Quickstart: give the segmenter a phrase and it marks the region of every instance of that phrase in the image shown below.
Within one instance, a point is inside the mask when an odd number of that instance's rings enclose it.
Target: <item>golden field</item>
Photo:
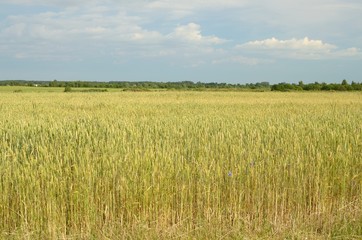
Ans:
[[[98,93],[28,92],[0,92],[0,238],[7,239],[260,239],[358,239],[362,233],[362,93],[345,93],[205,92],[117,92]]]

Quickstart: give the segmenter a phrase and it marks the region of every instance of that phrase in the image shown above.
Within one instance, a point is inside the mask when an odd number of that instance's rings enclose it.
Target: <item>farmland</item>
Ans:
[[[261,92],[143,92],[65,93],[54,88],[54,92],[0,91],[0,238],[23,239],[171,239],[227,239],[258,238],[323,239],[328,238],[357,239],[362,233],[362,94],[358,92],[299,93]]]

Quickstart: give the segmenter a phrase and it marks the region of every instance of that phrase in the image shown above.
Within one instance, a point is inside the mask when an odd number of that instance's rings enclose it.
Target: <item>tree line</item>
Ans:
[[[241,90],[277,91],[362,91],[362,83],[359,83],[352,81],[350,85],[347,80],[344,80],[340,83],[321,83],[317,82],[305,84],[301,80],[298,84],[292,83],[286,83],[284,82],[276,84],[271,84],[267,82],[248,83],[244,84],[221,83],[213,82],[209,83],[188,81],[174,82],[155,82],[143,81],[139,82],[121,81],[102,82],[80,81],[60,81],[56,80],[50,81],[15,80],[4,80],[0,82],[0,86],[11,86],[56,87],[81,88],[119,88],[125,90],[135,90],[133,91],[142,90],[162,89],[171,90],[206,90],[210,89]]]
[[[316,82],[314,83],[304,84],[301,80],[298,84],[282,83],[276,84],[271,86],[271,90],[274,91],[303,91],[301,90],[308,91],[361,91],[362,89],[362,83],[357,83],[353,81],[352,81],[350,85],[347,80],[344,79],[340,84],[336,83],[320,83]]]

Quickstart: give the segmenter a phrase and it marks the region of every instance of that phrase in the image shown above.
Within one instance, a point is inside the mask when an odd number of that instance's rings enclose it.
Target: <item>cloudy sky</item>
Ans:
[[[275,83],[284,81],[289,82],[340,82],[344,79],[351,81],[362,82],[362,0],[190,0],[77,0],[0,0],[0,79],[54,80],[125,81],[178,81],[248,83],[264,81]]]

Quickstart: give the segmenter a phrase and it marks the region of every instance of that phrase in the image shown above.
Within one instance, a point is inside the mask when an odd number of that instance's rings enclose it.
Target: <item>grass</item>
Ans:
[[[65,88],[63,87],[43,87],[23,86],[0,86],[0,93],[11,93],[9,92],[18,93],[51,93],[55,92],[59,93],[60,92],[64,92]],[[95,89],[93,88],[72,88],[71,87],[72,91],[79,92],[92,92],[103,91],[106,89],[102,88]],[[113,92],[118,92],[122,91],[122,89],[110,88],[106,91]]]
[[[12,92],[17,93],[26,93],[33,92],[31,93],[50,92],[60,92],[64,91],[64,88],[48,87],[37,87],[19,86],[0,86],[0,93]]]
[[[278,239],[358,239],[362,234],[362,93],[311,93],[165,92],[49,93],[23,93],[1,92],[0,105],[0,237],[8,239],[146,239],[255,239],[259,238]]]

